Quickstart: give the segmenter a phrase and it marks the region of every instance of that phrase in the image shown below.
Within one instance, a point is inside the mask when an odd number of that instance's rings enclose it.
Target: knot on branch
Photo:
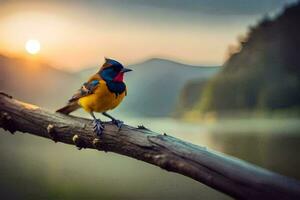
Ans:
[[[108,145],[105,145],[102,141],[102,144],[99,138],[95,138],[92,142],[93,146],[98,150],[100,151],[101,150],[105,152],[106,154],[108,151],[106,147]]]
[[[4,130],[8,130],[11,134],[15,134],[13,133],[16,132],[17,129],[12,121],[12,117],[6,112],[0,112],[0,128],[1,126]]]
[[[97,149],[99,149],[100,141],[98,138],[95,138],[92,143],[93,143],[93,146]]]
[[[81,150],[83,148],[87,148],[87,145],[85,141],[80,137],[76,134],[75,134],[72,139],[75,145],[78,149],[79,150]]]
[[[48,133],[50,138],[56,143],[58,141],[57,134],[55,130],[55,129],[54,125],[50,124],[47,126],[47,133]]]
[[[159,155],[154,155],[152,159],[162,168],[168,171],[170,171],[172,169],[172,165],[170,161],[170,157],[168,155],[164,154],[157,154]]]

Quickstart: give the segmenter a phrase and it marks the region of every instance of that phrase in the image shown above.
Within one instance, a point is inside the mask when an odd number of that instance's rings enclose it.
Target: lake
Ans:
[[[152,165],[123,156],[112,153],[106,153],[93,150],[83,150],[79,151],[73,146],[60,143],[54,143],[53,141],[26,134],[11,135],[0,130],[0,177],[0,191],[3,197],[35,199],[39,198],[56,199],[97,199],[101,198],[108,199],[229,199],[231,198],[193,180],[180,175],[165,171]],[[126,118],[126,123],[134,126],[142,124],[148,128],[159,133],[166,133],[190,142],[240,158],[249,162],[272,170],[285,175],[300,179],[300,157],[298,153],[300,149],[300,119],[267,119],[263,118],[257,119],[224,119],[219,121],[201,122],[197,123],[185,122],[169,118]]]

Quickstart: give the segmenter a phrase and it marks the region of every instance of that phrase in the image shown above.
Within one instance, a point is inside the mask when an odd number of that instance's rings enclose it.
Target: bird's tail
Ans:
[[[56,112],[62,113],[67,115],[72,112],[78,109],[79,107],[78,103],[76,102],[71,102],[69,103],[65,106],[57,110]]]

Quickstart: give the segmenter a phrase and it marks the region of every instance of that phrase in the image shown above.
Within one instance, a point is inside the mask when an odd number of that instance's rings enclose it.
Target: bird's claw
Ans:
[[[112,123],[118,127],[120,129],[124,123],[124,122],[120,120],[115,119],[111,121],[113,122]]]
[[[96,136],[100,136],[102,133],[104,129],[104,127],[102,123],[99,119],[97,119],[93,121],[93,125],[95,126],[93,128],[94,132],[98,135]]]

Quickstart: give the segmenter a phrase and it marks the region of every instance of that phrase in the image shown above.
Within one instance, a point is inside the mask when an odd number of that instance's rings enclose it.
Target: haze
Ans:
[[[145,1],[131,0],[123,1],[119,0],[111,1],[106,0],[96,1],[35,1],[31,0],[22,2],[14,1],[0,1],[0,54],[12,56],[28,56],[24,49],[25,42],[29,39],[35,39],[41,42],[41,50],[37,56],[56,67],[72,71],[98,65],[103,62],[103,56],[115,58],[126,64],[136,63],[154,57],[166,58],[184,63],[198,65],[219,65],[223,63],[229,46],[236,44],[237,37],[246,33],[249,26],[253,25],[267,13],[274,16],[283,6],[291,1],[280,0],[246,1],[241,0],[217,1],[206,0],[196,1],[182,1],[178,0],[168,1]]]

